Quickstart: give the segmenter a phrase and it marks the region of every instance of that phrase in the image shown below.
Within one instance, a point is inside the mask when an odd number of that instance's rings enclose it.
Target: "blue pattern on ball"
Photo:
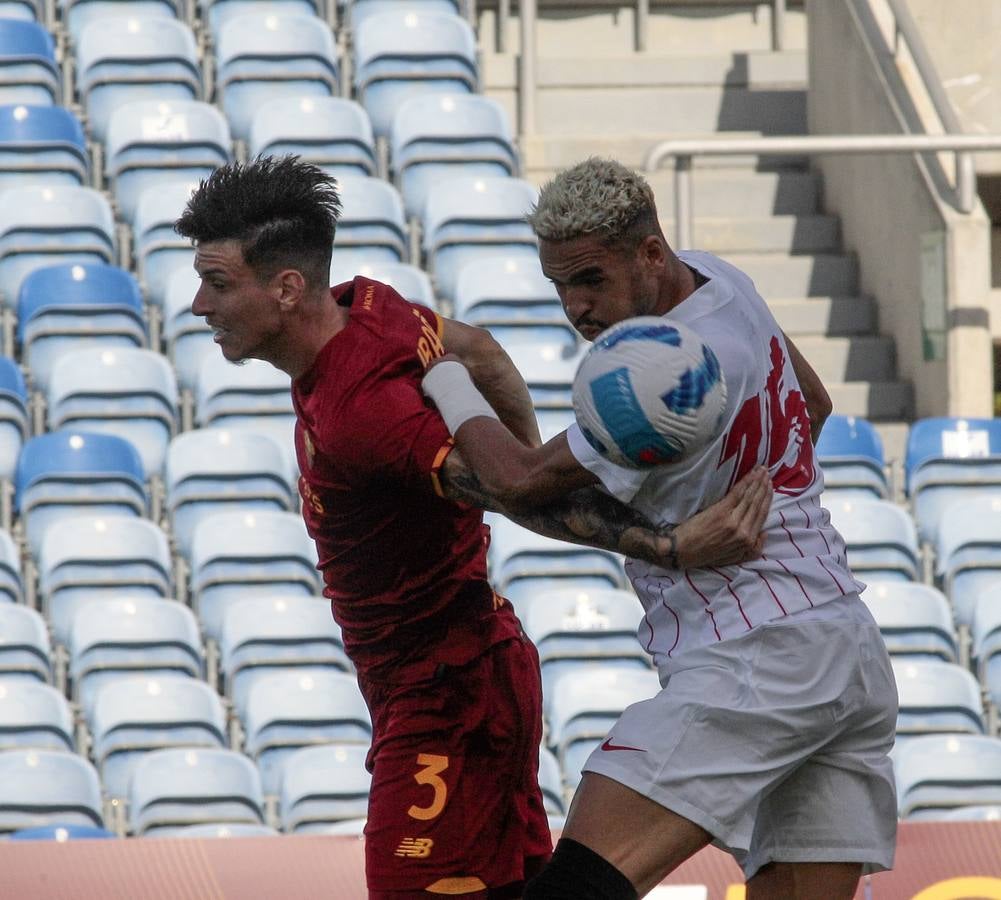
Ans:
[[[661,398],[669,410],[679,415],[684,415],[700,407],[708,393],[716,386],[720,378],[720,367],[717,358],[708,346],[703,345],[703,362],[697,367],[687,370],[682,374],[676,387],[664,394]]]
[[[665,324],[634,326],[625,327],[607,337],[599,339],[594,347],[601,350],[607,350],[625,341],[640,340],[653,340],[676,347],[681,345],[681,337],[677,329],[665,323]]]

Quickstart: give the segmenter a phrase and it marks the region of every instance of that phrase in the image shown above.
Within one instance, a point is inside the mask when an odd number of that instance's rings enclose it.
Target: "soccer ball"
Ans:
[[[573,383],[573,404],[577,423],[588,442],[605,458],[619,465],[640,469],[678,461],[704,449],[717,434],[726,402],[726,386],[716,355],[691,328],[663,317],[645,316],[623,320],[600,334],[582,361]]]

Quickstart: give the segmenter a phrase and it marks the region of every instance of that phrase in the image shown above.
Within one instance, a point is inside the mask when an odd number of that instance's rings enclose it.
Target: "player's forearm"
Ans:
[[[784,335],[792,366],[803,393],[810,419],[812,442],[816,443],[824,423],[833,410],[832,400],[819,376],[788,336]]]

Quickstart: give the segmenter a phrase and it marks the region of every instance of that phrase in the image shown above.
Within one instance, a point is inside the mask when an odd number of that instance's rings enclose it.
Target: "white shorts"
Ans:
[[[808,610],[759,626],[743,636],[687,652],[660,672],[664,689],[653,698],[628,706],[610,733],[610,740],[593,752],[583,768],[618,781],[704,828],[713,835],[715,844],[732,853],[748,878],[768,862],[861,862],[869,872],[891,868],[895,849],[897,811],[892,764],[887,754],[893,746],[897,711],[896,686],[883,640],[865,604],[854,593],[824,606],[823,612]]]

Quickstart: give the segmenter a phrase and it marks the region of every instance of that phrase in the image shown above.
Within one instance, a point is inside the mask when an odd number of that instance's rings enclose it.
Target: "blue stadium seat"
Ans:
[[[4,18],[0,18],[0,103],[51,106],[61,103],[61,77],[55,54],[55,45],[51,35],[43,26],[35,22]]]
[[[548,440],[566,429],[575,420],[572,403],[572,387],[574,376],[588,346],[584,344],[548,343],[527,342],[504,345],[509,356],[528,386],[543,440]]]
[[[854,572],[862,578],[915,581],[920,578],[919,549],[914,523],[907,511],[889,500],[869,499],[848,500],[833,497],[824,499],[833,523],[845,539],[849,564]]]
[[[83,128],[74,114],[63,107],[16,104],[0,105],[0,189],[19,186],[60,184],[83,185],[89,181],[89,157]]]
[[[174,367],[179,387],[186,391],[195,391],[199,369],[207,353],[219,355],[213,340],[213,333],[204,318],[195,316],[191,311],[191,304],[200,285],[200,280],[192,268],[180,267],[168,275],[162,300],[163,312],[163,334],[166,344],[167,355]]]
[[[36,269],[23,280],[18,297],[18,315],[17,338],[24,362],[32,374],[34,386],[42,390],[46,389],[55,360],[69,350],[91,348],[144,347],[148,339],[142,298],[138,284],[129,272],[107,263],[65,263]]]
[[[225,748],[227,735],[226,714],[221,699],[207,683],[191,678],[168,676],[131,675],[104,682],[95,693],[88,723],[93,742],[92,756],[99,770],[106,793],[111,797],[126,798],[131,773],[147,752],[172,747],[198,747]]]
[[[33,22],[43,20],[45,13],[40,0],[0,0],[0,18],[11,19]]]
[[[12,359],[0,356],[0,478],[12,479],[18,456],[29,432],[28,393],[24,377],[18,364]]]
[[[203,677],[204,655],[197,621],[189,608],[176,601],[143,596],[105,597],[99,595],[94,599],[86,601],[72,620],[68,637],[69,671],[73,697],[86,715],[90,715],[96,693],[107,682],[131,675]]]
[[[0,602],[0,679],[6,682],[23,679],[51,683],[53,675],[52,651],[47,626],[44,619],[37,611],[19,603]],[[3,600],[10,599],[4,595]]]
[[[86,840],[115,838],[119,837],[113,832],[96,826],[80,825],[48,825],[35,828],[28,828],[13,832],[6,836],[8,840],[24,841],[49,840],[61,843],[70,840],[82,839]]]
[[[278,794],[289,756],[301,747],[332,743],[357,744],[367,748],[371,739],[370,716],[354,675],[335,671],[303,673],[292,670],[273,672],[258,679],[248,692],[245,709],[238,709],[246,736],[246,752],[257,762],[266,794]]]
[[[1001,742],[998,738],[979,735],[919,735],[905,742],[892,753],[897,786],[898,810],[901,818],[913,820],[935,819],[951,809],[964,806],[1001,804]]]
[[[386,12],[413,12],[458,15],[460,11],[456,0],[348,0],[346,5],[349,18],[352,27],[357,29],[366,18]]]
[[[366,817],[371,776],[364,766],[368,748],[365,744],[326,744],[296,750],[287,757],[279,787],[279,813],[282,830],[286,833],[311,833],[335,822]]]
[[[173,228],[174,222],[182,213],[192,192],[199,183],[186,179],[167,181],[144,189],[139,196],[133,223],[133,247],[138,275],[152,303],[163,309],[166,289],[172,275],[179,270],[193,271],[194,250],[191,241],[178,235]]]
[[[914,422],[909,430],[906,455],[906,479],[920,538],[930,540],[934,539],[936,527],[946,507],[954,502],[989,496],[1001,497],[1001,419],[927,418]]]
[[[40,749],[71,752],[75,750],[73,713],[64,696],[52,686],[35,681],[21,680],[8,681],[0,679],[0,750],[17,749]]]
[[[513,176],[518,174],[517,154],[506,112],[498,102],[481,94],[433,94],[413,96],[401,103],[394,116],[390,136],[390,167],[409,216],[420,216],[428,195],[434,185],[457,175],[478,177]]]
[[[8,306],[14,305],[25,276],[38,268],[59,263],[110,263],[116,258],[116,229],[110,204],[101,193],[90,188],[70,185],[12,187],[3,193],[3,202],[0,206],[0,288]]]
[[[582,766],[590,754],[606,736],[623,710],[631,704],[654,697],[660,690],[658,676],[653,670],[613,664],[603,666],[582,665],[579,669],[565,672],[554,684],[548,706],[548,743],[554,750],[560,762],[567,788],[575,789],[580,780]]]
[[[986,732],[984,712],[978,680],[967,670],[956,664],[938,661],[905,660],[895,659],[893,665],[899,700],[899,708],[896,730],[898,746],[903,738],[909,739],[915,735],[934,733],[953,733],[982,734]]]
[[[195,526],[190,559],[190,578],[193,604],[206,636],[218,640],[221,634],[223,619],[229,605],[245,597],[283,593],[302,594],[313,598],[320,593],[315,544],[307,533],[301,518],[296,512],[222,512],[206,516]]]
[[[357,274],[392,286],[401,296],[412,302],[419,303],[432,309],[438,309],[429,277],[424,271],[409,263],[389,262],[378,262],[344,265],[335,257],[332,261],[330,272],[330,284],[336,285],[352,280]]]
[[[142,463],[138,453],[128,440],[115,435],[68,430],[47,433],[30,439],[20,457],[15,475],[15,507],[21,519],[28,546],[33,556],[38,556],[45,531],[56,520],[79,514],[146,516],[148,507]]]
[[[217,71],[217,91],[234,137],[243,140],[249,139],[255,111],[264,103],[278,98],[290,102],[303,96],[330,97],[337,93],[339,80],[337,50],[330,27],[317,16],[277,12],[236,15],[219,28],[216,51]]]
[[[815,452],[824,474],[825,496],[837,496],[845,499],[886,498],[888,494],[882,440],[872,423],[864,418],[833,414],[825,421]]]
[[[936,575],[944,591],[951,601],[957,624],[967,625],[971,623],[977,598],[1001,583],[1001,496],[969,497],[962,503],[949,505],[943,510],[938,524],[935,545]]]
[[[535,259],[537,255],[535,234],[524,218],[536,200],[537,190],[526,181],[509,177],[455,177],[434,186],[429,193],[423,216],[423,246],[439,295],[450,299],[454,298],[461,268],[466,263],[485,256],[520,256]]]
[[[0,833],[50,825],[75,826],[79,825],[103,827],[102,800],[97,772],[89,762],[76,754],[59,751],[31,749],[0,751]]]
[[[422,93],[474,93],[477,88],[478,78],[475,35],[467,22],[453,14],[425,13],[408,10],[393,10],[366,17],[354,30],[354,83],[356,96],[369,113],[376,136],[388,136],[397,110],[404,100]]]
[[[554,286],[543,274],[537,258],[525,256],[495,256],[491,255],[464,263],[458,274],[454,299],[454,316],[459,320],[485,328],[504,346],[522,343],[556,344],[575,350],[578,342],[576,333],[566,317]]]
[[[357,102],[343,97],[302,96],[298,97],[281,97],[262,103],[253,114],[249,137],[249,156],[295,154],[305,161],[316,165],[335,178],[346,176],[376,176],[377,160],[373,133],[368,115]]]
[[[194,100],[149,101],[131,101],[115,108],[108,123],[105,155],[107,175],[124,219],[133,220],[141,192],[150,185],[183,178],[197,180],[207,177],[213,170],[231,160],[231,138],[228,125],[219,110],[205,102]]]
[[[80,100],[87,113],[88,129],[92,137],[103,143],[108,136],[108,127],[113,111],[123,104],[135,101],[175,101],[200,100],[202,95],[202,78],[196,41],[190,26],[169,17],[120,16],[96,18],[81,29],[77,42],[76,65],[76,85]],[[116,0],[115,5],[128,8],[121,0]]]
[[[220,667],[223,674],[226,692],[237,708],[245,708],[247,694],[256,680],[278,669],[294,669],[303,673],[328,670],[353,671],[353,666],[345,652],[340,630],[331,613],[329,602],[321,598],[276,594],[269,596],[244,598],[231,603],[224,614],[220,642]]]
[[[144,519],[120,516],[79,516],[53,522],[44,535],[38,562],[40,591],[46,616],[51,624],[54,640],[67,645],[74,615],[83,603],[97,598],[128,597],[164,598],[171,595],[172,563],[166,535],[157,525]]]
[[[23,585],[22,581],[20,551],[7,531],[0,530],[0,604],[5,605],[5,601],[21,603],[23,594]]]
[[[545,810],[550,817],[564,817],[569,809],[565,790],[563,784],[563,776],[559,761],[555,754],[543,745],[539,751],[539,767],[538,778]]]
[[[145,20],[171,18],[181,18],[185,15],[183,0],[59,0],[61,19],[74,42],[78,44],[82,34],[86,27],[93,22],[103,24],[118,18],[129,17]]]
[[[337,227],[333,251],[332,264],[344,267],[357,266],[362,263],[403,262],[407,255],[407,229],[401,197],[393,186],[379,178],[359,176],[346,176],[339,179],[339,186],[342,211]]]
[[[862,597],[876,621],[884,641],[891,656],[912,658],[922,660],[937,660],[954,663],[958,661],[958,637],[947,597],[931,585],[910,582],[870,580]]]
[[[147,476],[158,475],[162,470],[168,444],[177,427],[178,409],[178,392],[174,374],[167,359],[153,350],[132,348],[70,350],[60,355],[52,369],[46,394],[49,429],[71,428],[119,435],[131,441],[139,453]]]
[[[275,13],[281,15],[319,15],[321,11],[321,0],[267,0],[200,0],[202,22],[208,24],[208,29],[214,40],[218,39],[223,28],[231,19],[249,14]]]
[[[245,756],[232,750],[171,748],[148,752],[136,765],[129,787],[128,805],[130,830],[137,836],[155,836],[160,829],[200,823],[263,824],[264,801],[259,774],[253,763]]]
[[[197,525],[205,516],[224,511],[287,511],[293,509],[294,490],[285,471],[285,458],[281,449],[270,436],[245,431],[210,428],[191,431],[176,436],[168,447],[165,471],[166,508],[170,517],[171,529],[178,549],[184,557],[190,555],[192,536]]]

